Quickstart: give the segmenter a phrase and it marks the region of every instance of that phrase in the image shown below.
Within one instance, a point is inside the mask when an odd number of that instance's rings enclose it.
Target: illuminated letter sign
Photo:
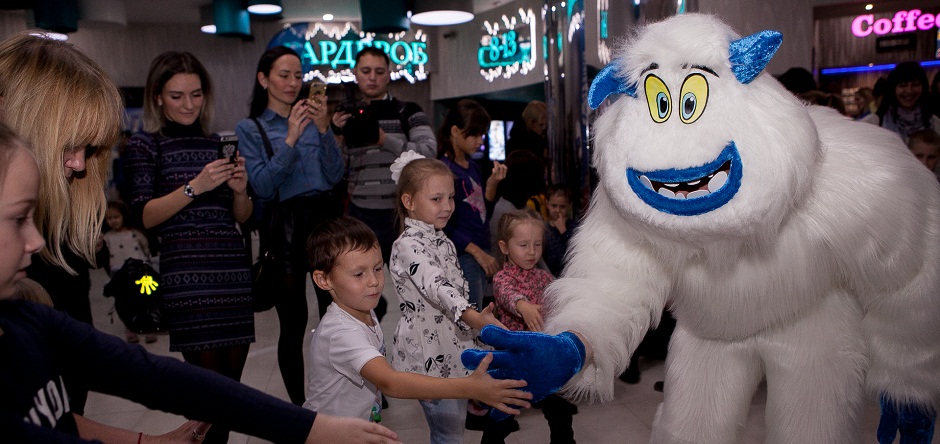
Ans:
[[[305,83],[316,78],[326,82],[334,83],[354,81],[352,70],[355,64],[355,56],[362,48],[372,46],[380,49],[388,55],[391,61],[391,80],[405,79],[412,83],[428,79],[424,66],[428,63],[427,37],[422,30],[392,34],[377,35],[373,33],[360,32],[351,23],[328,27],[320,23],[310,24],[302,23],[289,26],[280,32],[269,42],[268,47],[285,46],[295,50],[301,57],[303,76]]]
[[[857,37],[865,37],[871,34],[881,35],[929,30],[937,26],[937,16],[929,13],[924,13],[918,9],[914,9],[909,11],[899,11],[895,12],[892,18],[880,18],[876,20],[873,14],[866,14],[857,16],[852,22],[851,29],[853,34]]]
[[[478,54],[478,62],[481,74],[486,80],[491,82],[498,77],[510,78],[515,74],[525,75],[534,69],[537,60],[536,53],[536,23],[535,16],[532,10],[525,11],[520,8],[518,17],[502,17],[503,27],[498,23],[483,22],[487,33],[481,38]]]

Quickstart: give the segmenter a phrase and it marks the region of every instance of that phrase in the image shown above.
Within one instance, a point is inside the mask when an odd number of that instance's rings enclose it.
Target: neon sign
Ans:
[[[277,34],[269,42],[268,47],[285,46],[295,50],[301,57],[303,76],[305,82],[317,79],[329,83],[351,82],[355,79],[352,70],[355,64],[355,55],[365,47],[376,47],[388,54],[391,62],[390,80],[406,79],[411,83],[428,79],[424,66],[428,63],[427,36],[421,29],[412,32],[392,33],[383,35],[361,32],[350,23],[328,27],[320,23],[311,24],[301,23],[288,26]]]
[[[858,15],[852,22],[851,28],[853,34],[857,37],[865,37],[873,33],[877,35],[881,35],[908,32],[912,32],[920,30],[929,30],[938,25],[937,15],[923,12],[917,8],[909,11],[896,11],[892,19],[886,18],[882,18],[875,20],[873,14]]]
[[[604,66],[610,62],[612,50],[608,44],[608,40],[609,36],[608,27],[609,0],[598,0],[597,4],[598,20],[598,28],[597,43],[599,60]]]
[[[478,63],[480,67],[480,73],[486,80],[491,82],[500,77],[508,79],[516,74],[525,75],[535,68],[537,59],[535,40],[536,36],[536,22],[534,13],[531,9],[527,10],[519,9],[517,17],[502,16],[502,27],[497,23],[483,22],[487,33],[481,38],[478,54]]]

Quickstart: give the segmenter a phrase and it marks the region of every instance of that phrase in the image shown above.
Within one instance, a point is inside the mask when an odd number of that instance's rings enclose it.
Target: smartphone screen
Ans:
[[[310,85],[309,95],[309,99],[315,101],[319,103],[325,103],[325,98],[327,90],[327,84],[320,82],[312,82]]]
[[[218,155],[218,159],[228,158],[230,163],[235,163],[238,150],[238,137],[234,135],[226,135],[219,138]]]

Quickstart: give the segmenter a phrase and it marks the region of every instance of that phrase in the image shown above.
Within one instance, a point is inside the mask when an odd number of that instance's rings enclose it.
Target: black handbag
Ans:
[[[107,297],[115,297],[115,310],[118,316],[128,329],[136,333],[152,333],[165,329],[160,308],[160,277],[150,264],[138,259],[131,258],[126,260],[120,269],[114,273],[109,282],[105,286],[102,293]]]
[[[269,310],[275,305],[277,291],[284,283],[284,260],[275,257],[274,251],[271,246],[271,237],[276,226],[277,214],[280,204],[277,194],[274,199],[261,203],[261,218],[258,224],[260,243],[259,260],[251,266],[252,286],[252,304],[255,312],[261,312]],[[273,150],[269,139],[264,129],[257,118],[253,118],[263,142],[266,153],[269,160],[273,157]],[[254,198],[253,201],[260,202]]]
[[[285,279],[283,261],[278,260],[271,251],[265,251],[256,263],[253,264],[251,269],[252,277],[252,304],[255,312],[261,312],[269,310],[274,306],[276,301],[275,297],[278,292],[277,289],[283,285],[284,277]]]

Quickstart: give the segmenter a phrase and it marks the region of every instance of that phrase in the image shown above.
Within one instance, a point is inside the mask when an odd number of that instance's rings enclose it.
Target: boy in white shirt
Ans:
[[[308,356],[308,380],[305,407],[322,413],[380,421],[381,394],[398,398],[423,399],[477,399],[508,414],[518,414],[519,410],[508,405],[529,407],[530,393],[517,389],[526,386],[525,381],[492,379],[486,371],[493,356],[486,357],[474,373],[465,378],[447,379],[393,370],[386,359],[383,334],[373,310],[378,303],[384,284],[383,259],[376,236],[369,227],[356,219],[344,217],[326,221],[311,235],[307,245],[315,283],[331,294],[333,301],[314,332]]]

